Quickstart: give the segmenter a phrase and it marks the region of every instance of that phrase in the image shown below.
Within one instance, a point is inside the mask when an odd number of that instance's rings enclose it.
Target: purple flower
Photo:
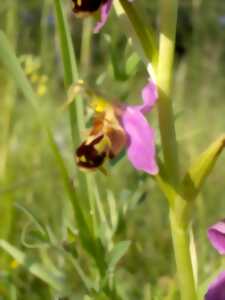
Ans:
[[[156,86],[154,82],[151,79],[142,91],[143,104],[139,105],[129,105],[115,104],[113,105],[102,101],[91,105],[95,110],[92,127],[87,138],[76,151],[76,160],[79,167],[87,169],[95,169],[101,167],[106,159],[113,159],[126,147],[128,158],[135,169],[143,171],[153,175],[158,174],[158,167],[156,162],[155,143],[155,136],[154,129],[149,126],[148,122],[145,118],[144,114],[150,112],[156,101],[158,96]]]
[[[76,15],[83,17],[99,11],[99,16],[100,14],[99,20],[96,25],[94,29],[94,33],[98,33],[105,24],[107,20],[112,6],[113,0],[72,0],[74,4],[74,6],[73,10]],[[127,1],[131,2],[134,0],[129,0]]]
[[[208,233],[208,237],[210,241],[214,247],[221,255],[225,255],[225,219],[224,221],[220,221],[220,222],[215,224],[209,228]]]
[[[205,300],[225,300],[225,271],[221,273],[220,273],[218,277],[211,283],[208,289],[207,293],[205,297]]]
[[[225,255],[225,221],[220,221],[220,222],[210,227],[208,231],[208,237],[211,243],[214,247],[221,255]],[[210,284],[207,292],[205,296],[205,300],[225,300],[225,271],[221,273],[220,273],[216,279]]]

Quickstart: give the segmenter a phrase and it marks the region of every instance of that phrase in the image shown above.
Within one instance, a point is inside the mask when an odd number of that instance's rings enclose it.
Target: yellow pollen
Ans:
[[[11,269],[17,269],[19,265],[19,262],[15,260],[12,260],[10,264]]]
[[[106,108],[108,105],[108,104],[104,99],[97,96],[94,96],[91,101],[90,105],[95,111],[101,113],[99,112],[104,112]]]

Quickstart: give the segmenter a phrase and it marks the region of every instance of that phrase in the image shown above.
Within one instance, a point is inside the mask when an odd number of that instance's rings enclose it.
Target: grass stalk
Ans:
[[[83,23],[82,36],[81,46],[80,61],[80,68],[82,76],[83,77],[84,77],[89,74],[88,73],[88,72],[91,68],[91,45],[93,30],[93,20],[90,18],[86,19],[85,19]]]
[[[56,14],[57,20],[59,37],[61,50],[62,58],[64,69],[64,80],[66,89],[68,89],[71,85],[79,80],[79,75],[76,58],[74,51],[71,35],[65,15],[62,2],[59,0],[54,0]],[[77,175],[79,184],[78,189],[78,199],[82,200],[83,212],[90,229],[90,233],[91,231],[94,237],[95,234],[95,217],[92,213],[93,203],[93,198],[91,194],[91,181],[89,176],[79,171]],[[70,118],[70,122],[73,145],[74,150],[80,142],[82,138],[82,134],[85,130],[84,111],[83,103],[82,98],[78,96],[75,102],[75,107],[73,103],[69,106]]]

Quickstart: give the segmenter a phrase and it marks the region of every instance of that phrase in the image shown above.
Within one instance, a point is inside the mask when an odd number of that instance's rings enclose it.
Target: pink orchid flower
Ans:
[[[79,147],[76,152],[76,161],[79,167],[87,169],[95,169],[101,167],[106,159],[113,159],[125,148],[127,151],[127,155],[129,160],[135,169],[154,175],[158,174],[158,167],[156,162],[155,139],[154,129],[150,126],[144,115],[151,111],[158,97],[156,86],[154,82],[151,79],[142,91],[143,104],[139,105],[127,105],[117,104],[113,105],[108,103],[104,105],[104,109],[100,111],[96,110],[94,116],[93,125],[86,140]]]

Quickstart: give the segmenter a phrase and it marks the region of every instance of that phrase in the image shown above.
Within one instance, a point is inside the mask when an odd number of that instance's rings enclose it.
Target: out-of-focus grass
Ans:
[[[225,63],[225,27],[224,23],[225,5],[220,1],[207,0],[203,3],[201,8],[194,7],[181,0],[181,18],[178,24],[180,33],[178,42],[184,45],[184,53],[177,55],[174,89],[174,97],[175,109],[178,114],[177,129],[180,148],[182,152],[181,163],[184,170],[196,154],[200,153],[209,143],[225,130],[225,87],[224,83]],[[111,169],[107,179],[100,174],[96,174],[102,184],[114,190],[118,204],[121,207],[136,190],[138,185],[143,184],[145,192],[133,210],[129,212],[126,224],[122,224],[118,236],[132,241],[132,245],[126,256],[122,261],[117,275],[122,288],[127,292],[127,299],[148,299],[149,284],[151,293],[156,295],[154,299],[161,299],[158,290],[166,290],[173,285],[172,277],[175,272],[168,221],[166,217],[167,205],[152,180],[134,171],[125,158],[116,167]],[[65,208],[65,196],[56,165],[38,123],[30,107],[19,92],[13,96],[14,105],[11,118],[7,170],[0,186],[0,198],[2,202],[8,197],[28,208],[44,223],[49,223],[56,235],[62,237],[61,231]],[[43,9],[39,1],[24,0],[20,6],[16,17],[18,41],[17,52],[19,56],[28,53],[40,56],[44,74],[48,76],[48,92],[40,100],[39,104],[46,112],[55,129],[55,136],[63,155],[68,163],[72,177],[74,174],[73,150],[69,140],[68,120],[65,113],[59,113],[59,108],[65,100],[66,95],[63,87],[62,68],[59,58],[59,49],[54,27],[53,10],[49,1],[44,1]],[[110,98],[120,98],[131,101],[138,101],[140,87],[145,83],[144,68],[139,63],[133,79],[122,81],[115,78],[110,58],[110,43],[103,34],[110,33],[118,55],[124,55],[125,35],[116,29],[119,25],[113,14],[102,35],[93,37],[89,69],[84,72],[86,78],[91,85],[96,85]],[[199,257],[200,278],[205,278],[219,263],[207,241],[206,234],[207,226],[224,216],[225,206],[224,202],[225,182],[224,154],[217,165],[214,173],[210,176],[197,204],[194,222],[197,239],[197,250]],[[0,284],[3,299],[50,299],[50,294],[43,283],[24,272],[22,267],[13,268],[9,261],[6,267],[0,266]],[[9,239],[21,247],[21,234],[28,221],[26,216],[14,207]],[[0,78],[0,107],[1,133],[5,128],[7,111],[4,104],[12,89],[7,93],[5,83],[9,77],[1,69]],[[81,22],[70,18],[76,52],[79,58]],[[158,2],[153,0],[145,12],[154,18]],[[74,278],[78,300],[81,291],[79,278]],[[8,6],[0,3],[0,16],[3,16]],[[5,19],[0,17],[1,27],[5,30]],[[145,6],[147,1],[140,1],[140,7]],[[186,30],[188,26],[192,27],[191,31]],[[1,150],[4,145],[1,138]],[[1,222],[2,228],[7,225]],[[157,119],[152,121],[157,125]],[[0,215],[5,214],[1,210]]]

